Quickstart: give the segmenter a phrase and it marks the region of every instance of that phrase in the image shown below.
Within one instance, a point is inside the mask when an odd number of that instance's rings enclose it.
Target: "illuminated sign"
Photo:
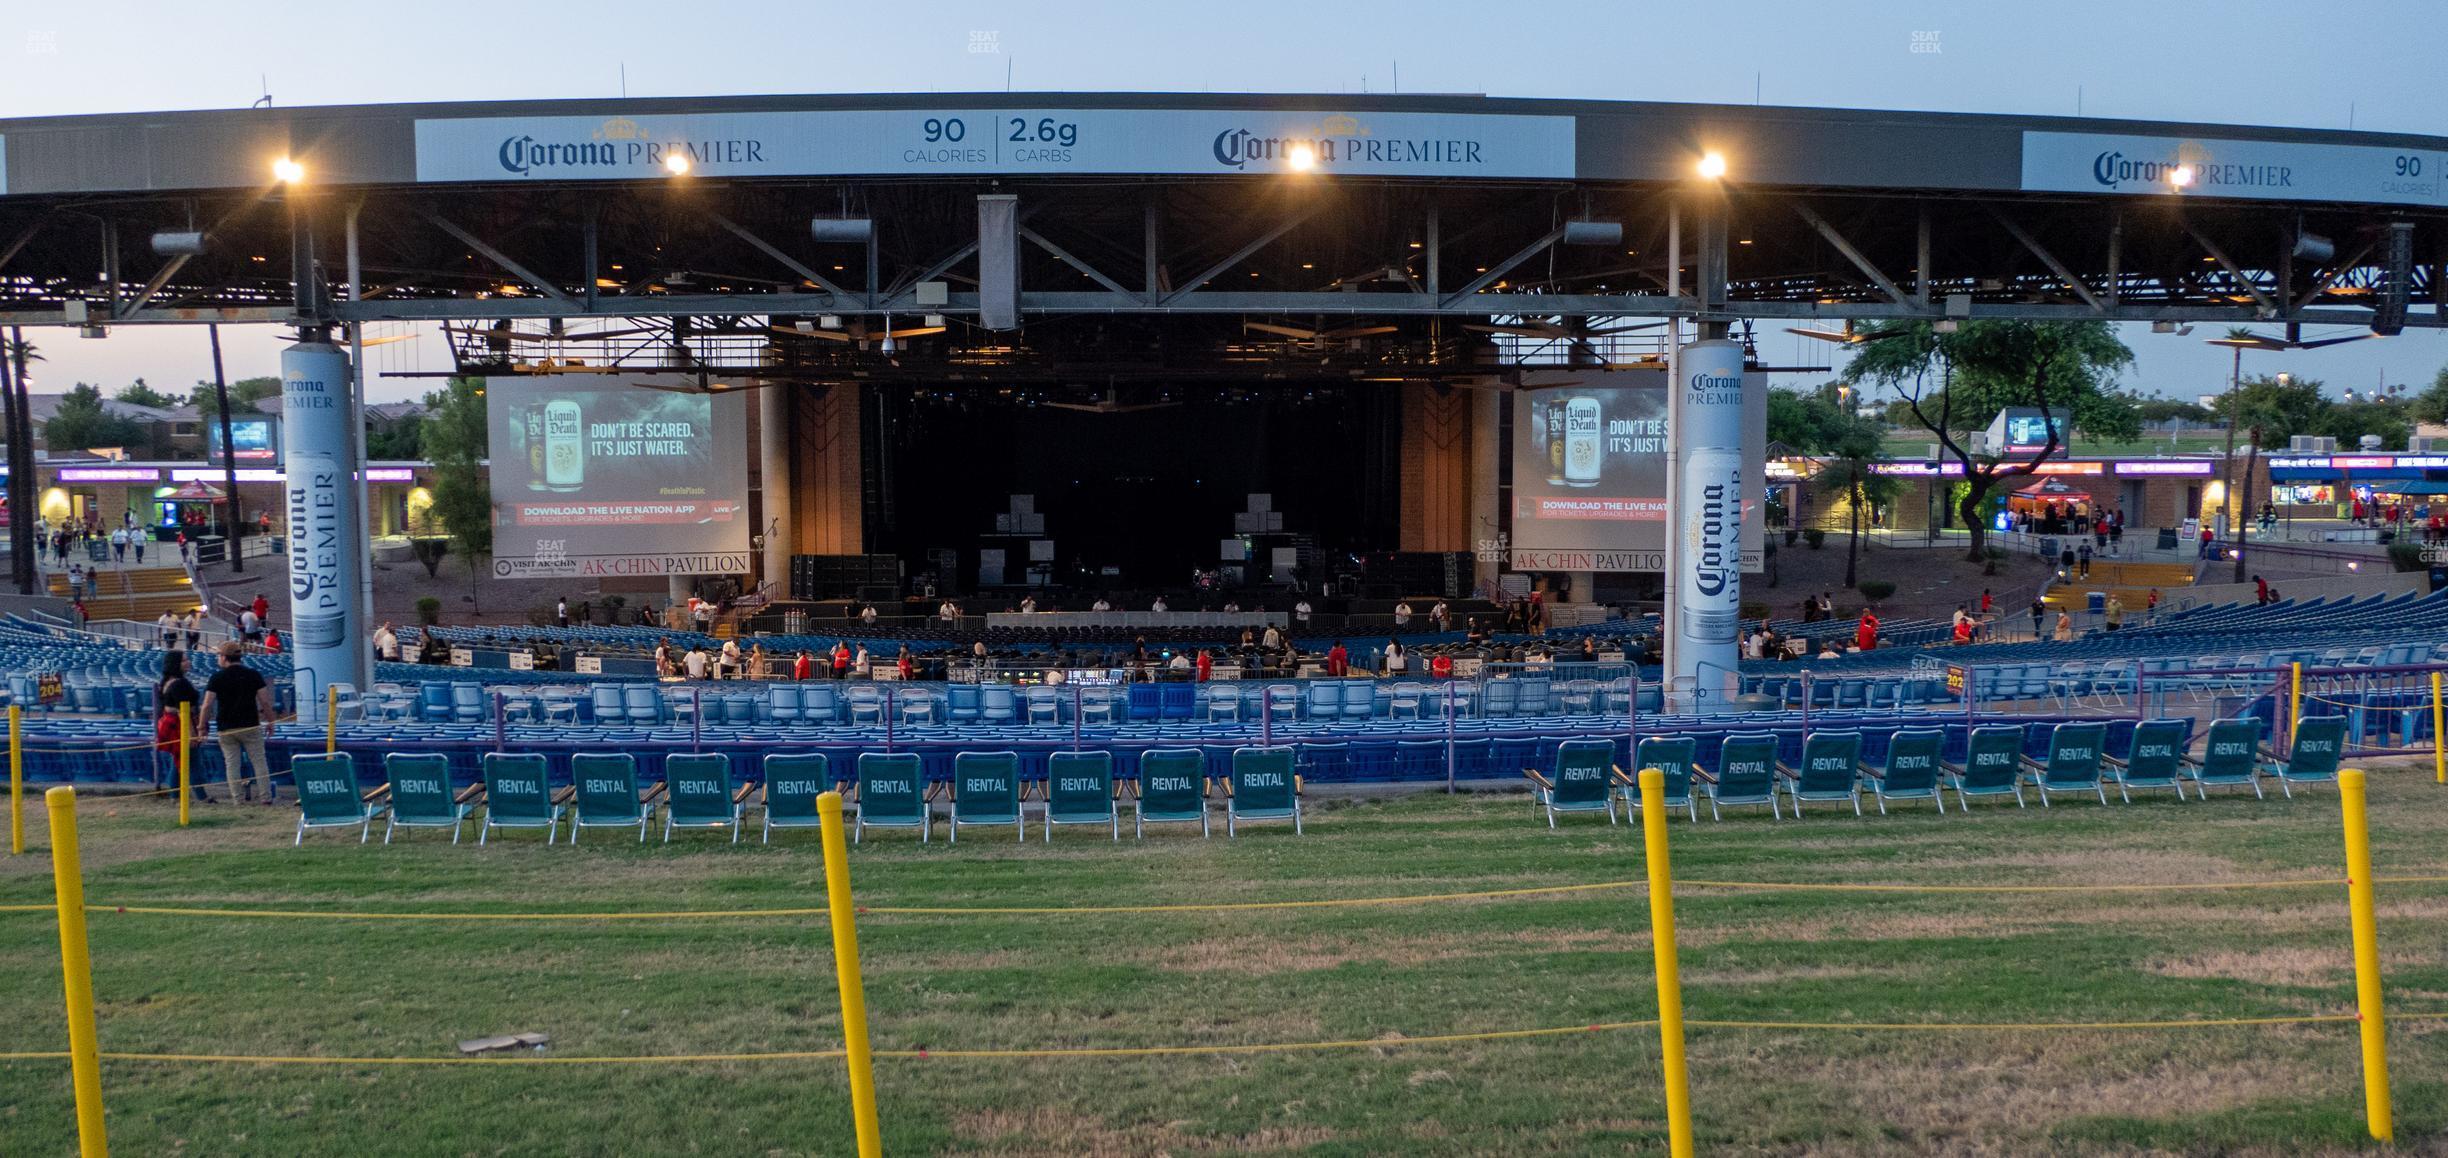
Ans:
[[[2334,469],[2387,469],[2396,465],[2396,457],[2392,455],[2365,455],[2355,456],[2337,455],[2330,458],[2328,465]]]
[[[2213,473],[2213,463],[2206,460],[2180,461],[2158,460],[2141,460],[2137,461],[2121,461],[2115,464],[2115,473],[2121,476],[2170,476],[2207,477]]]
[[[1941,463],[1923,462],[1888,462],[1871,464],[1871,472],[1875,474],[1906,477],[1959,476],[1963,473],[1962,463],[1952,461]]]
[[[62,482],[158,482],[161,472],[153,468],[109,467],[105,468],[63,468],[58,473],[58,480]]]
[[[2107,464],[2095,461],[2080,462],[2072,461],[2055,461],[2037,464],[2031,473],[2039,475],[2068,475],[2091,476],[2103,474]]]

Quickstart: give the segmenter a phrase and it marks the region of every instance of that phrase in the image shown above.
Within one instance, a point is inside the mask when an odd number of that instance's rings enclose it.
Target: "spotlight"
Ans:
[[[685,152],[674,149],[666,152],[663,161],[663,166],[670,175],[679,176],[687,174],[692,169],[692,162]]]
[[[294,159],[284,156],[274,162],[272,168],[273,174],[277,181],[286,184],[300,184],[305,178],[305,168]]]
[[[1316,151],[1309,145],[1296,145],[1286,153],[1287,163],[1292,170],[1305,172],[1313,169],[1317,162]]]
[[[2168,170],[2167,179],[2171,186],[2180,190],[2193,185],[2197,173],[2191,164],[2179,164]]]
[[[1728,166],[1726,160],[1722,154],[1715,151],[1709,151],[1698,160],[1696,170],[1701,177],[1713,180],[1723,178],[1726,174]]]

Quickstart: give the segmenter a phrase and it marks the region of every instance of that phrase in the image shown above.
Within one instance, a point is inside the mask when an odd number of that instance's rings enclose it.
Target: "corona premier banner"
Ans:
[[[486,394],[494,525],[494,570],[497,578],[639,576],[742,573],[748,571],[751,527],[746,504],[745,389],[704,391],[692,375],[566,375],[489,377]]]
[[[1746,484],[1744,441],[1744,353],[1740,342],[1716,339],[1683,346],[1676,364],[1679,378],[1673,398],[1677,445],[1681,461],[1674,532],[1680,535],[1680,574],[1669,579],[1678,584],[1675,622],[1671,626],[1669,677],[1694,676],[1693,686],[1713,693],[1735,671],[1739,659],[1737,643],[1744,527]]]
[[[315,706],[308,713],[319,714],[325,686],[336,681],[366,685],[367,648],[358,597],[368,554],[367,540],[358,524],[351,370],[347,357],[332,344],[302,341],[282,352],[282,436],[285,449],[284,511],[288,543],[291,627],[288,636],[297,674],[301,701]]]

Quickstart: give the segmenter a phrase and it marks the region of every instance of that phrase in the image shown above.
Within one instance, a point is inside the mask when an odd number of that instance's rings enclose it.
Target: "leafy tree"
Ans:
[[[2336,437],[2342,448],[2355,448],[2363,435],[2379,435],[2383,449],[2402,450],[2412,430],[2408,407],[2398,403],[2373,400],[2357,400],[2343,403],[2325,402],[2319,418],[2304,432]]]
[[[2431,386],[2411,400],[2410,412],[2413,419],[2418,422],[2435,424],[2448,423],[2448,366],[2443,366],[2435,376]]]
[[[1936,435],[1947,457],[1961,464],[1966,487],[1957,512],[1969,532],[1968,560],[1987,564],[1986,527],[1979,510],[1988,493],[2000,483],[2028,475],[2060,452],[2059,429],[2068,424],[2105,439],[2132,439],[2140,428],[2131,397],[2109,388],[2111,377],[2134,359],[2106,322],[1966,321],[1950,332],[1940,332],[1927,320],[1900,320],[1873,324],[1846,373],[1847,380],[1895,387],[1901,395],[1912,423]],[[1995,454],[1973,454],[1966,436],[2007,407],[2035,408],[2049,421],[2047,439],[2037,454],[2008,461]]]
[[[423,422],[397,422],[386,428],[369,424],[366,447],[368,459],[380,461],[411,461],[423,458]]]
[[[112,396],[115,401],[158,409],[173,409],[186,405],[186,397],[182,395],[167,394],[150,387],[140,376],[129,385],[121,388]]]
[[[467,562],[473,599],[483,560],[490,555],[493,515],[489,487],[478,467],[488,454],[485,402],[481,378],[450,378],[443,389],[426,395],[427,414],[422,424],[422,444],[426,456],[435,466],[434,501],[430,513],[443,524],[454,550]]]
[[[1848,494],[1850,519],[1844,587],[1856,586],[1862,514],[1865,506],[1891,501],[1898,487],[1895,478],[1875,472],[1875,464],[1886,460],[1883,450],[1885,430],[1881,423],[1848,416],[1828,434],[1824,458],[1814,481],[1823,489],[1840,489]]]
[[[2235,389],[2232,405],[2235,427],[2248,436],[2248,456],[2240,483],[2240,501],[2233,507],[2235,532],[2240,539],[2254,511],[2253,477],[2262,448],[2304,433],[2314,433],[2327,418],[2330,405],[2321,395],[2320,381],[2296,378],[2283,383],[2265,375],[2243,380]],[[2248,561],[2238,551],[2234,571],[2234,582],[2245,581]]]
[[[1833,432],[1843,424],[1844,416],[1833,402],[1825,396],[1831,391],[1808,393],[1786,389],[1771,389],[1767,395],[1766,436],[1770,442],[1780,443],[1799,454],[1815,454],[1826,447]]]
[[[103,396],[97,387],[78,382],[62,399],[44,429],[46,443],[55,450],[87,450],[97,448],[149,445],[149,433],[142,423],[110,413],[103,406]]]
[[[2212,411],[2196,403],[2177,399],[2148,397],[2136,399],[2134,405],[2137,418],[2142,422],[2155,425],[2167,424],[2179,420],[2192,423],[2214,423],[2219,417]]]
[[[254,403],[262,399],[279,396],[281,380],[275,376],[261,376],[241,379],[228,383],[228,392],[233,415],[242,415],[255,411]],[[203,419],[209,422],[217,422],[220,414],[220,400],[211,383],[198,381],[198,389],[189,396]]]

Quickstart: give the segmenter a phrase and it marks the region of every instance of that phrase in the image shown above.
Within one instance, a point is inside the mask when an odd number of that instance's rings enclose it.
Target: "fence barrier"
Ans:
[[[1681,881],[1682,888],[1950,893],[2113,892],[2347,886],[2356,994],[2355,1013],[2092,1022],[1839,1022],[1684,1019],[1678,958],[1664,773],[1650,767],[1639,774],[1646,870],[1644,879],[1404,896],[1171,905],[958,907],[856,905],[851,883],[841,797],[833,791],[818,796],[828,896],[824,909],[714,910],[653,913],[384,913],[93,905],[84,898],[74,787],[48,789],[55,904],[0,906],[0,912],[55,911],[60,936],[69,1050],[0,1053],[0,1060],[70,1060],[81,1155],[107,1158],[99,1064],[103,1061],[333,1066],[537,1065],[624,1065],[843,1059],[848,1070],[856,1148],[863,1158],[881,1154],[872,1059],[918,1060],[1218,1055],[1397,1047],[1573,1035],[1655,1027],[1659,1033],[1670,1152],[1679,1158],[1694,1152],[1686,1037],[1688,1028],[1789,1031],[2026,1032],[2061,1030],[2154,1030],[2355,1023],[2358,1029],[2367,1131],[2378,1142],[2392,1141],[2393,1123],[2374,891],[2378,883],[2448,883],[2448,876],[2376,877],[2371,868],[2366,772],[2355,768],[2338,772],[2346,877],[2120,885],[1919,885],[1841,882]],[[1047,1049],[870,1049],[856,926],[862,915],[974,915],[1253,911],[1329,906],[1386,905],[1536,896],[1644,887],[1649,897],[1659,1016],[1606,1023],[1326,1041]],[[98,1044],[85,918],[89,912],[147,915],[395,920],[629,920],[824,915],[830,927],[843,1017],[843,1048],[765,1053],[484,1058],[454,1057],[336,1057],[101,1051]],[[2448,1011],[2396,1013],[2397,1020],[2448,1021]]]

